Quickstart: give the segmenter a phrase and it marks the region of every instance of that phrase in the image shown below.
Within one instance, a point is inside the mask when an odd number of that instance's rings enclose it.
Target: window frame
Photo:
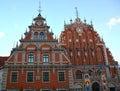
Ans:
[[[48,71],[43,71],[42,74],[42,82],[46,83],[50,82],[50,72]],[[44,79],[44,73],[48,73],[48,80],[46,82]],[[46,77],[45,76],[45,78],[46,78]]]
[[[39,36],[40,40],[45,40],[45,33],[44,32],[40,32]]]
[[[28,53],[27,62],[30,63],[34,63],[34,54],[32,53]],[[31,57],[31,55],[32,55],[32,56]]]
[[[26,81],[27,83],[31,83],[34,82],[34,72],[32,71],[27,71],[26,77]],[[28,81],[28,73],[33,73],[32,81]]]
[[[10,80],[10,82],[15,83],[19,82],[18,81],[18,71],[11,71]],[[13,81],[12,78],[16,78],[11,76],[13,76],[12,73],[17,73],[16,76],[17,74],[16,81]]]
[[[49,55],[48,53],[43,53],[42,58],[42,62],[45,63],[49,63],[49,58],[50,60]],[[46,62],[46,60],[47,60],[47,61]]]
[[[75,74],[76,80],[82,80],[83,78],[83,74],[81,70],[76,70]],[[78,74],[78,72],[79,72],[79,73]]]
[[[65,71],[58,71],[58,81],[61,82],[65,82],[66,78]],[[64,80],[60,80],[60,73],[59,75],[60,72],[65,73],[63,75],[65,76],[61,78],[64,78]]]
[[[34,40],[38,40],[39,38],[39,33],[38,32],[34,32]]]

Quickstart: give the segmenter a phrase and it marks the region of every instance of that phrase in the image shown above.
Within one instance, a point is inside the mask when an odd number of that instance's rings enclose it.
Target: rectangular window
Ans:
[[[28,53],[28,63],[30,63],[34,62],[34,56],[31,52],[29,55]]]
[[[27,72],[27,82],[33,82],[33,72]]]
[[[49,72],[43,72],[43,82],[48,82],[49,80]]]
[[[48,63],[49,61],[49,55],[47,54],[43,54],[43,61],[44,63]]]
[[[17,82],[18,78],[18,72],[12,72],[11,75],[11,82]]]
[[[31,89],[27,90],[24,91],[35,91]]]
[[[59,77],[59,81],[65,81],[65,73],[63,72],[59,72],[59,76],[57,77]]]

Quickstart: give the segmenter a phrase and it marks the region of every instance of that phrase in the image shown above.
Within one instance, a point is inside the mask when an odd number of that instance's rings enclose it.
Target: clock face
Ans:
[[[77,27],[76,31],[80,36],[82,33],[82,28],[81,27]]]
[[[42,25],[42,21],[38,20],[40,21],[37,21],[37,25]]]

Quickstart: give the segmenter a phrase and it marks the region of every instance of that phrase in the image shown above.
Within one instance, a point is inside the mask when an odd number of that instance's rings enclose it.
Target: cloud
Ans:
[[[4,35],[4,32],[0,32],[0,38],[4,37],[5,33]]]
[[[111,18],[108,23],[108,24],[110,28],[111,30],[111,28],[119,23],[120,23],[120,17],[118,18]]]

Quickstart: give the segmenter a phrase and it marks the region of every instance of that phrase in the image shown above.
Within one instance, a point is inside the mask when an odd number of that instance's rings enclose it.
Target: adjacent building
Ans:
[[[4,56],[0,56],[0,91],[1,91],[2,85],[2,76],[4,68],[4,64],[6,60],[7,62],[8,57]]]
[[[99,34],[95,31],[93,26],[91,22],[91,24],[87,24],[85,19],[83,23],[78,16],[75,20],[75,21],[70,20],[69,24],[64,23],[64,31],[61,32],[59,40],[53,37],[53,32],[49,30],[50,26],[47,25],[46,20],[39,12],[38,16],[33,19],[35,21],[29,26],[29,30],[24,33],[25,37],[21,37],[19,46],[18,43],[15,48],[13,48],[9,57],[5,63],[3,70],[2,85],[2,91],[118,91],[118,90],[120,86],[120,81],[118,73],[118,63],[114,60],[112,55],[108,48],[106,48],[105,43],[99,36]]]

